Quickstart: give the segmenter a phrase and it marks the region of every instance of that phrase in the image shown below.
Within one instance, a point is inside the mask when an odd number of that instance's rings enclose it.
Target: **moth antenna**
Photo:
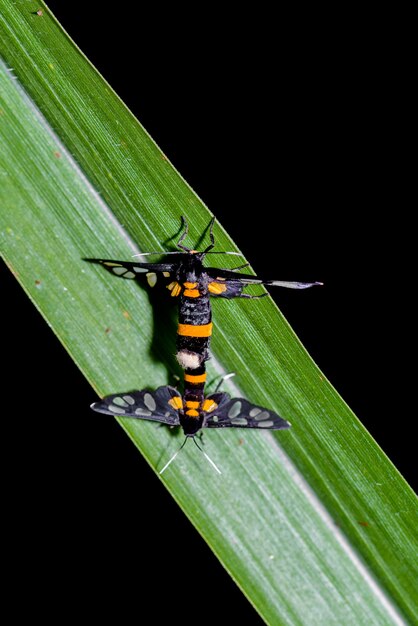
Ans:
[[[242,253],[234,251],[210,251],[206,250],[205,249],[204,254],[225,254],[229,255],[242,256]],[[248,264],[248,263],[240,267],[244,267],[250,264]]]
[[[140,253],[133,255],[132,254],[132,258],[143,256],[158,255],[162,255],[164,256],[172,254],[178,254],[176,255],[182,254],[181,252],[177,251],[151,251],[153,252],[148,252]]]
[[[235,371],[230,373],[223,376],[222,377],[218,383],[215,389],[215,393],[218,391],[223,382],[235,376],[236,375]]]
[[[250,265],[247,261],[247,263],[241,265],[233,268],[232,267],[230,271],[236,271],[242,269],[243,269],[249,266]]]
[[[222,473],[213,461],[208,455],[205,451],[202,450],[203,453],[205,457],[208,461],[218,473],[219,474],[221,475]]]
[[[215,217],[213,217],[210,224],[209,234],[210,238],[210,245],[204,250],[203,254],[205,254],[209,252],[215,245],[215,240],[213,232],[214,223],[215,221]]]
[[[213,461],[199,445],[197,442],[195,437],[193,437],[193,440],[198,449],[201,451],[208,461],[217,472],[221,475],[222,473]]]
[[[143,256],[158,255],[163,256],[175,254],[179,255],[183,252],[175,251],[154,251],[150,252],[139,253],[131,256],[134,258]],[[242,256],[242,254],[238,252],[232,251],[209,251],[208,254],[222,254],[238,256]],[[247,262],[245,265],[239,266],[239,268],[235,268],[231,271],[237,270],[235,269],[240,269],[249,265]],[[186,250],[190,252],[187,248]]]
[[[169,466],[175,459],[186,443],[187,439],[187,437],[186,437],[183,443],[180,447],[174,454],[161,470],[159,473],[160,476]]]

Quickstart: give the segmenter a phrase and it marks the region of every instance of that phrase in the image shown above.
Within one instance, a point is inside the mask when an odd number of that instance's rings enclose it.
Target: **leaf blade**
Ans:
[[[83,255],[129,258],[137,246],[154,249],[176,233],[184,203],[193,217],[191,237],[197,239],[208,223],[209,214],[142,129],[105,86],[108,106],[103,105],[102,83],[73,48],[70,52],[53,22],[33,38],[38,60],[37,72],[30,72],[28,18],[10,6],[15,22],[2,28],[14,28],[23,53],[21,62],[11,48],[17,75],[31,95],[28,99],[6,73],[2,74],[10,101],[6,115],[15,126],[1,126],[10,147],[3,164],[9,171],[6,205],[14,209],[2,215],[2,252],[45,317],[54,325],[60,338],[87,377],[102,394],[140,386],[163,384],[172,360],[163,354],[172,334],[163,328],[158,343],[162,364],[147,356],[153,313],[146,294],[127,281],[112,280],[80,262]],[[339,540],[333,527],[322,519],[319,506],[312,526],[306,513],[302,525],[294,513],[303,501],[307,508],[309,490],[299,473],[305,474],[356,548],[374,564],[378,576],[405,610],[414,611],[413,564],[411,560],[394,586],[388,574],[395,562],[388,549],[414,552],[415,546],[407,531],[415,507],[413,496],[309,358],[271,302],[261,301],[253,308],[241,303],[214,303],[215,324],[213,374],[237,368],[244,396],[274,408],[294,423],[294,432],[279,440],[298,464],[299,472],[267,433],[250,436],[251,446],[239,446],[239,435],[212,434],[217,464],[224,465],[228,481],[209,490],[186,469],[195,467],[195,455],[188,449],[164,482],[266,620],[274,620],[280,610],[285,623],[301,623],[313,610],[308,607],[311,597],[300,598],[303,547],[309,544],[311,576],[305,575],[313,589],[322,556],[309,538],[320,532],[327,565],[337,559]],[[142,424],[122,424],[154,467],[160,460],[159,447],[171,441]],[[365,606],[373,608],[374,619],[396,620],[396,609],[390,610],[369,582],[367,603],[363,591],[352,608],[353,619],[364,618]],[[229,521],[237,524],[248,515],[258,533],[257,552],[248,529],[238,537],[219,521],[215,529],[212,518],[223,521],[225,509],[217,509],[219,488],[226,501],[235,504]],[[378,509],[386,520],[406,506],[408,513],[397,519],[398,539],[388,527],[381,527],[372,541],[358,525],[358,516],[374,517]],[[314,619],[347,619],[346,606],[336,613],[338,593],[334,589],[327,594],[328,607],[321,600]],[[345,595],[350,597],[350,585],[360,570],[347,553],[340,573]],[[125,136],[133,137],[128,159],[110,120],[116,114]],[[260,556],[261,546],[280,545],[288,577],[266,551]],[[260,531],[262,522],[271,518],[281,520],[280,542],[270,528]],[[278,477],[279,486],[292,484],[286,492],[286,517],[277,484],[265,479],[266,474]],[[372,490],[383,467],[389,494]],[[92,80],[88,104],[96,109],[90,116],[80,93]],[[369,476],[360,476],[364,454],[374,461]],[[233,246],[218,226],[218,242],[223,249]],[[334,575],[329,571],[320,575],[323,590],[329,587]],[[266,374],[254,380],[252,362],[261,363]],[[65,51],[70,71],[65,72],[60,65],[60,51]],[[102,339],[107,327],[111,329],[111,341],[104,351]],[[61,109],[54,96],[59,87],[67,108]],[[292,546],[293,527],[297,528],[298,546]],[[261,584],[249,594],[250,581],[255,579]],[[327,418],[335,411],[339,414],[332,421],[333,435]],[[363,456],[355,458],[350,450],[357,446]],[[21,157],[36,153],[29,166]],[[243,543],[238,557],[230,546]],[[46,41],[60,42],[56,47],[44,47]],[[96,149],[103,159],[97,168]],[[47,61],[51,49],[56,51],[52,61]],[[254,493],[263,515],[253,503]],[[246,477],[245,488],[240,484],[242,475]],[[12,230],[16,218],[20,230]],[[361,477],[358,486],[351,476]],[[63,246],[67,257],[60,257]],[[272,328],[276,341],[272,346]]]

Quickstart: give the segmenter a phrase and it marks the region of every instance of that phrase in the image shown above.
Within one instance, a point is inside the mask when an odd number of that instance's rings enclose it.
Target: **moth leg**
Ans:
[[[177,244],[177,247],[184,250],[190,253],[190,249],[183,245],[182,244],[188,233],[188,224],[184,216],[181,216],[182,222],[182,224],[184,228],[183,232]]]
[[[251,264],[247,262],[248,263],[246,263],[234,268],[231,268],[231,271],[236,271],[244,268],[249,266]]]
[[[241,265],[233,268],[219,268],[226,271],[236,271],[244,268],[249,266],[250,265],[247,261],[247,263]]]
[[[215,240],[213,232],[215,217],[213,217],[210,223],[209,231],[210,241],[211,242],[209,246],[204,250],[204,254],[205,254],[214,248],[215,244]]]
[[[175,382],[175,384],[173,384],[173,386],[177,391],[177,387],[181,379],[180,378],[177,374],[173,373],[171,375],[172,380],[173,378]]]
[[[211,221],[209,235],[210,235],[211,247],[212,248],[213,248],[215,244],[215,240],[213,232],[215,217],[213,217]]]

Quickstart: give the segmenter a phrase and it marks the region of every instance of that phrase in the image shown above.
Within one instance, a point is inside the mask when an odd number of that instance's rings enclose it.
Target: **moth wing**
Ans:
[[[213,394],[207,398],[208,401],[213,400],[218,406],[211,409],[207,414],[205,426],[211,428],[237,427],[242,428],[258,428],[263,429],[278,430],[290,428],[290,423],[283,419],[276,413],[272,411],[251,403],[243,398],[231,398],[226,394]]]
[[[240,297],[245,286],[239,279],[239,274],[232,271],[214,268],[204,268],[208,276],[208,289],[211,296],[226,298],[228,299],[236,297]],[[235,275],[233,277],[229,277],[230,273]],[[224,276],[226,272],[229,276]]]
[[[85,261],[102,265],[106,269],[111,273],[117,276],[127,279],[135,279],[140,280],[145,278],[149,285],[153,287],[156,283],[158,278],[163,278],[164,283],[169,281],[175,272],[177,265],[173,263],[143,263],[98,259],[86,258]]]
[[[254,275],[244,274],[231,270],[214,268],[205,268],[211,282],[225,283],[227,289],[221,294],[212,294],[221,297],[238,297],[241,295],[243,288],[247,285],[255,284],[277,286],[294,289],[305,289],[317,285],[323,285],[319,282],[302,282],[282,281],[266,279],[262,279]],[[236,294],[232,294],[235,290]]]
[[[170,386],[163,386],[154,391],[149,391],[145,390],[109,395],[105,397],[101,400],[93,403],[91,407],[94,411],[111,415],[125,417],[155,421],[174,426],[180,424],[178,410],[175,406],[181,406],[181,396],[177,390]]]

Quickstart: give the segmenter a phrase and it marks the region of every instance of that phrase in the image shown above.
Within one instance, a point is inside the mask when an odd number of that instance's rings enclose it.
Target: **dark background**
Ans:
[[[89,14],[78,5],[53,0],[48,5],[78,45],[133,112],[183,176],[227,229],[259,275],[281,279],[324,281],[324,288],[298,293],[271,289],[271,294],[318,365],[408,481],[414,483],[409,430],[413,427],[407,381],[408,365],[400,347],[408,349],[410,330],[408,320],[410,283],[406,279],[408,240],[412,227],[406,212],[409,169],[404,155],[407,129],[407,96],[403,90],[403,77],[394,57],[395,42],[365,27],[314,28],[307,14],[293,23],[287,16],[245,15],[231,19],[208,12],[190,28],[169,18],[136,12],[127,25],[121,5],[103,9],[102,3],[89,2]],[[242,617],[247,625],[261,622],[114,420],[104,421],[102,433],[88,428],[88,408],[94,393],[4,266],[0,266],[1,290],[10,293],[4,326],[16,348],[8,356],[8,385],[17,401],[43,390],[43,418],[32,419],[30,410],[12,412],[19,426],[25,421],[25,438],[15,432],[6,444],[15,459],[9,472],[19,483],[18,499],[11,506],[12,525],[23,534],[24,569],[28,577],[36,577],[39,561],[46,562],[50,575],[44,580],[66,579],[65,570],[77,568],[70,592],[67,583],[54,585],[54,594],[67,602],[72,592],[75,606],[87,593],[121,612],[125,596],[150,604],[162,619],[181,616],[183,623],[193,623],[201,616],[221,622]],[[70,387],[87,408],[82,431],[72,418],[64,394]],[[18,380],[30,380],[23,391]],[[96,610],[90,596],[88,610]]]

